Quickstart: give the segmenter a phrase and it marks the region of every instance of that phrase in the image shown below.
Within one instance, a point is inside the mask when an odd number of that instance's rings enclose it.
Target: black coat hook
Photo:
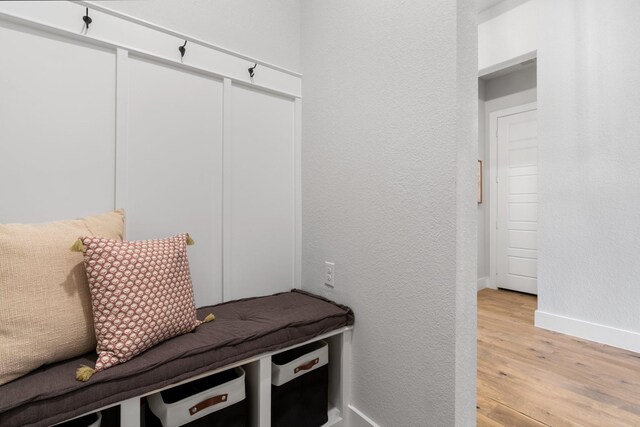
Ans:
[[[251,79],[252,78],[254,77],[254,71],[257,66],[257,62],[255,65],[254,63],[254,66],[249,68],[248,71]]]
[[[86,8],[86,12],[85,16],[83,16],[82,20],[83,20],[86,26],[87,31],[88,30],[91,23],[92,23],[92,19],[93,18],[89,17],[88,10],[88,8]]]
[[[187,41],[186,39],[183,45],[178,47],[178,49],[181,55],[181,62],[186,52],[186,47]]]

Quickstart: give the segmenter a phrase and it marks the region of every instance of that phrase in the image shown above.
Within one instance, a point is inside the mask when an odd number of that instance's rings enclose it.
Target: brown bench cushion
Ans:
[[[19,426],[46,426],[161,388],[211,370],[266,352],[283,348],[300,343],[335,329],[353,324],[354,318],[351,309],[303,291],[294,290],[290,292],[264,297],[245,299],[198,309],[198,318],[203,319],[210,311],[216,315],[216,321],[199,326],[195,331],[164,342],[125,363],[96,374],[86,383],[75,381],[75,370],[81,364],[93,366],[97,355],[89,354],[42,368],[0,387],[0,425],[4,427]]]

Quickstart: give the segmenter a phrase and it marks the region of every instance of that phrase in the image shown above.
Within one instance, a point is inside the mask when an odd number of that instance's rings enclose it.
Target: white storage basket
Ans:
[[[294,426],[319,427],[327,423],[329,361],[328,344],[324,341],[317,341],[272,356],[271,418],[271,427],[290,427]]]
[[[160,421],[164,427],[176,427],[184,425],[240,402],[245,399],[245,373],[243,369],[239,367],[232,370],[237,374],[236,378],[214,387],[172,403],[166,403],[160,392],[147,397],[149,407],[153,413]]]
[[[328,352],[328,344],[324,341],[319,341],[309,344],[316,348],[291,361],[284,364],[278,364],[272,361],[272,385],[276,386],[280,386],[307,373],[327,365],[329,361]],[[308,346],[303,347],[308,349]]]

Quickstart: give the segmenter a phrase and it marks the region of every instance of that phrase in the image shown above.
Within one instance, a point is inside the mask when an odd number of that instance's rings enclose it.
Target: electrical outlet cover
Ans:
[[[335,287],[335,263],[326,261],[325,264],[324,277],[324,281],[325,285],[332,287]]]

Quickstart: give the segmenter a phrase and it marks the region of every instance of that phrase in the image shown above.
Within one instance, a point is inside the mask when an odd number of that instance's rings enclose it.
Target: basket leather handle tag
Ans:
[[[190,415],[192,416],[204,409],[222,402],[226,402],[229,394],[224,394],[222,395],[214,396],[199,403],[190,408],[189,411]]]
[[[304,370],[308,370],[312,368],[319,363],[319,358],[317,358],[299,366],[294,369],[294,374],[296,374]]]

